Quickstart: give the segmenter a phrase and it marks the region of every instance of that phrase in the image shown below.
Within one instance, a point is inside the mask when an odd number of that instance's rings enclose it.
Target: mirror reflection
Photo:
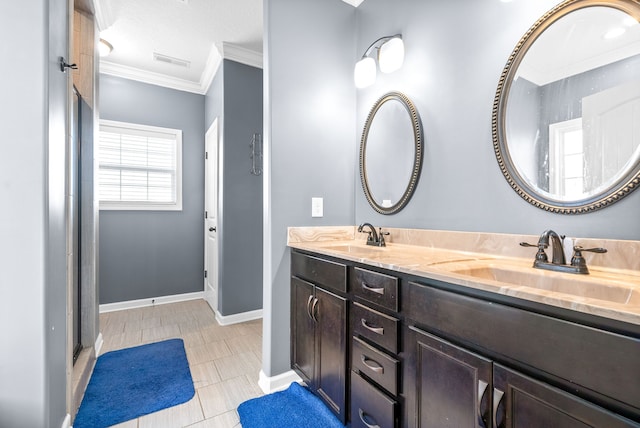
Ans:
[[[398,211],[406,205],[416,185],[420,169],[422,148],[422,131],[415,107],[407,97],[399,93],[388,93],[375,103],[367,119],[363,133],[360,152],[360,169],[363,188],[368,201],[375,210],[384,214],[390,214]]]
[[[506,91],[501,102],[502,111],[498,112],[502,137],[496,150],[502,149],[507,172],[539,201],[559,207],[592,203],[626,185],[638,171],[640,163],[640,24],[631,14],[617,8],[592,5],[589,0],[581,2],[591,7],[577,8],[547,24],[543,23],[539,32],[533,31],[531,40],[524,39],[523,50],[514,52],[513,68],[508,70],[505,85]]]

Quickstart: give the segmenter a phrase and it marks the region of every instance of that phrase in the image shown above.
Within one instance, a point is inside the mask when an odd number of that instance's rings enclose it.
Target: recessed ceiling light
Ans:
[[[624,19],[623,24],[627,27],[631,27],[639,23],[635,18],[631,16],[628,16]]]
[[[606,32],[603,36],[604,39],[612,39],[620,36],[626,32],[626,29],[622,27],[615,27]]]

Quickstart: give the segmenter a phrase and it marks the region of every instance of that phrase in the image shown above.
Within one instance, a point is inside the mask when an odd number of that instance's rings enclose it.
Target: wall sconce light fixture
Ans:
[[[98,44],[98,48],[99,56],[101,57],[105,57],[109,55],[112,51],[113,47],[110,43],[103,39],[100,39]]]
[[[372,85],[376,79],[376,64],[374,58],[369,56],[374,49],[377,51],[378,63],[381,71],[385,73],[390,73],[399,69],[402,65],[404,58],[404,46],[401,34],[382,37],[372,43],[367,49],[360,60],[356,64],[354,70],[354,79],[356,87],[363,88]]]

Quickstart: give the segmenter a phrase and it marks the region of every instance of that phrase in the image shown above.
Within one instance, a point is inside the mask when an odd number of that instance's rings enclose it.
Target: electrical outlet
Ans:
[[[312,217],[323,217],[323,198],[321,197],[312,197]]]

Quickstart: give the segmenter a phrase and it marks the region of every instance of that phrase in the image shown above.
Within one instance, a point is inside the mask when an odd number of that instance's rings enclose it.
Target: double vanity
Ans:
[[[289,228],[288,244],[291,250],[291,366],[342,421],[352,427],[603,427],[640,427],[640,242],[580,239],[573,243],[585,248],[606,247],[608,253],[584,253],[590,274],[577,274],[532,268],[537,250],[520,246],[519,242],[534,242],[538,237],[513,235],[386,228],[386,246],[366,245],[367,236],[350,227]]]
[[[355,428],[516,428],[640,427],[640,242],[564,238],[550,229],[537,236],[399,229],[377,229],[367,223],[358,227],[290,228],[288,244],[291,249],[291,363],[294,370],[343,422]],[[640,0],[565,0],[543,15],[520,39],[500,75],[492,112],[493,148],[499,167],[510,187],[527,202],[549,213],[586,216],[620,201],[640,186],[640,80],[640,50],[628,48],[640,46]],[[408,205],[419,184],[424,154],[429,151],[416,105],[403,93],[390,92],[377,99],[365,122],[360,145],[359,168],[364,197],[376,214],[393,215]],[[621,28],[620,37],[609,37],[611,28]]]

